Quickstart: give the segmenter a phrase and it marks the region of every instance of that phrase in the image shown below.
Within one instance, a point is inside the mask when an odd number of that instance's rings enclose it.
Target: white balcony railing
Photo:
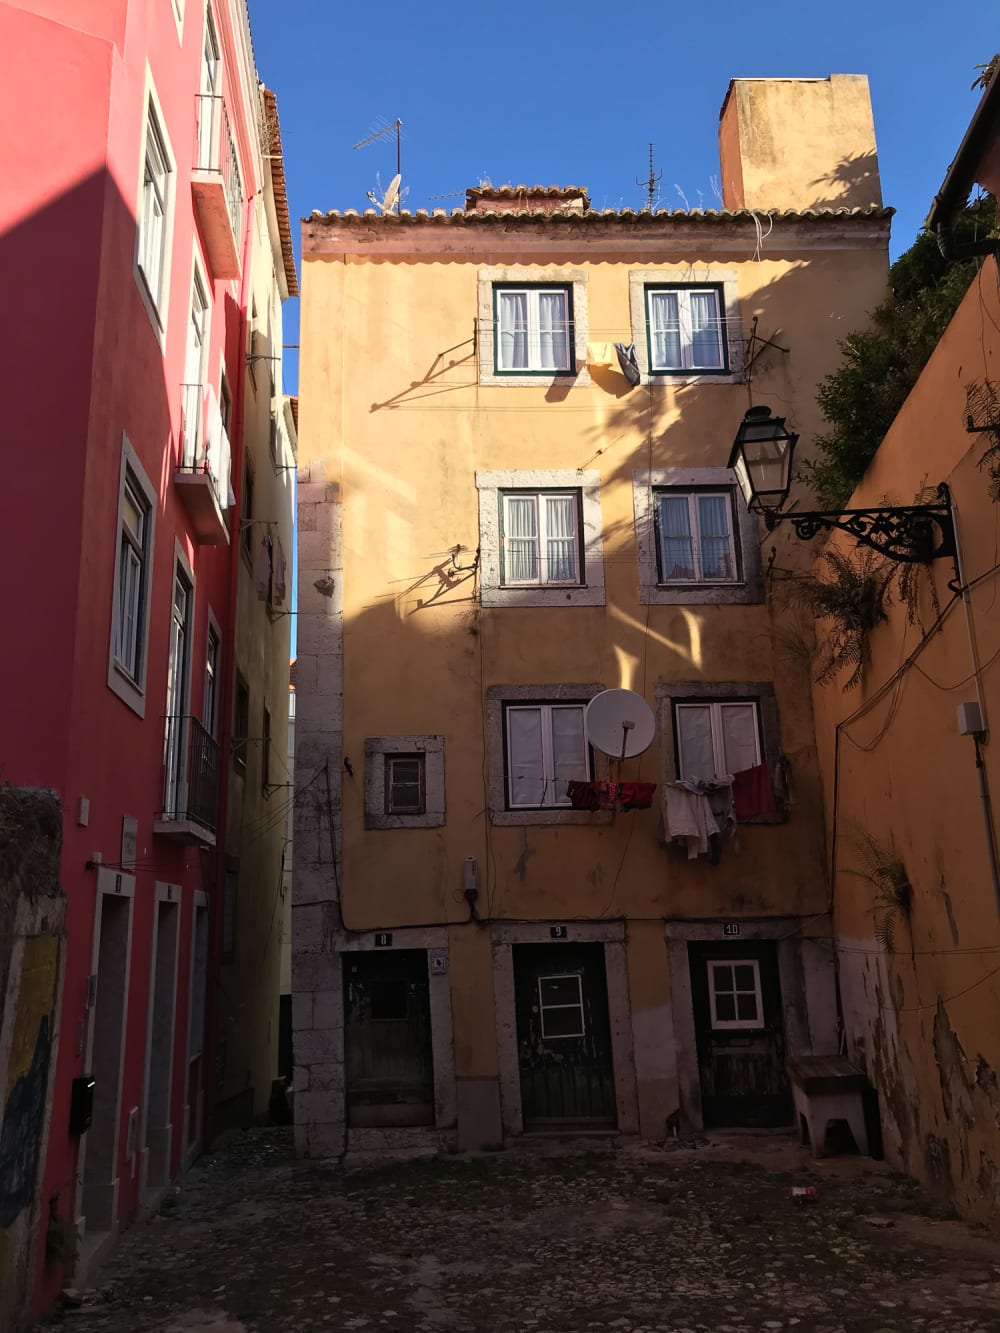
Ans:
[[[206,475],[210,478],[220,509],[225,511],[234,501],[231,484],[231,445],[222,417],[218,399],[212,387],[199,384],[184,384],[182,388],[182,429],[181,472],[192,475]]]
[[[234,236],[239,238],[242,206],[244,201],[242,183],[235,144],[223,96],[216,94],[197,94],[196,99],[197,143],[196,170],[217,173],[221,176],[227,209]]]

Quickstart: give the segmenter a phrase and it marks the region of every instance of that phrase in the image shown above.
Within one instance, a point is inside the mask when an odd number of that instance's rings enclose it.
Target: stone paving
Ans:
[[[80,1305],[55,1315],[52,1324],[83,1333],[310,1333],[314,1330],[490,1331],[533,1333],[740,1333],[797,1329],[801,1333],[984,1333],[1000,1329],[1000,1246],[996,1237],[950,1219],[912,1184],[873,1163],[842,1159],[812,1166],[789,1140],[749,1151],[723,1141],[698,1150],[513,1151],[474,1157],[449,1157],[345,1172],[334,1164],[295,1162],[286,1131],[246,1132],[195,1166],[152,1221],[134,1226]],[[791,1188],[814,1185],[816,1199],[799,1202]]]

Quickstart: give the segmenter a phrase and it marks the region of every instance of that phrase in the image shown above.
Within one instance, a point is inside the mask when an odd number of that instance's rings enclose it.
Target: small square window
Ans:
[[[650,374],[729,372],[729,363],[721,285],[698,287],[688,285],[666,286],[650,286],[645,289],[648,354]]]
[[[504,709],[507,809],[569,808],[571,804],[567,791],[568,783],[574,780],[588,781],[592,776],[590,751],[584,733],[584,703],[533,704],[507,704]]]
[[[679,489],[662,489],[654,492],[658,584],[730,584],[741,579],[733,511],[734,491],[687,491]]]
[[[582,534],[581,529],[581,494],[579,490],[561,491],[518,491],[500,492],[501,562],[501,586],[579,585],[583,582],[581,567]]]
[[[755,959],[722,960],[708,960],[708,970],[711,1023],[713,1029],[759,1029],[764,1026],[759,964]]]
[[[387,754],[385,758],[385,785],[386,813],[390,815],[421,815],[425,813],[425,756],[421,754]]]
[[[574,334],[572,315],[572,289],[570,285],[547,286],[494,284],[494,368],[497,375],[510,374],[575,374]]]
[[[674,727],[677,749],[677,774],[680,779],[712,781],[717,777],[743,772],[760,764],[761,756],[758,704],[756,700],[674,703]]]
[[[539,1005],[541,1035],[543,1040],[584,1037],[586,1031],[583,1004],[581,979],[578,973],[538,977]]]

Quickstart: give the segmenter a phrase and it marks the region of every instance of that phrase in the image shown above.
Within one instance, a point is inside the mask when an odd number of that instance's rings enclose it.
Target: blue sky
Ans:
[[[402,164],[405,208],[461,207],[462,197],[433,200],[479,182],[585,184],[595,206],[636,207],[646,199],[635,180],[648,172],[648,143],[654,141],[662,207],[719,206],[710,182],[718,173],[717,118],[730,78],[867,73],[871,84],[884,201],[899,210],[893,222],[892,258],[913,241],[975,108],[979,93],[970,92],[976,64],[988,60],[998,44],[996,0],[966,0],[954,9],[922,0],[846,0],[823,6],[803,0],[679,5],[670,0],[649,6],[579,0],[574,4],[537,0],[360,4],[333,0],[249,0],[258,69],[277,94],[297,260],[299,256],[299,219],[313,209],[368,208],[366,193],[395,174],[394,136],[354,152],[352,145],[399,116],[403,123]],[[286,305],[286,343],[297,342],[297,301]],[[296,392],[297,357],[287,353],[285,391]]]

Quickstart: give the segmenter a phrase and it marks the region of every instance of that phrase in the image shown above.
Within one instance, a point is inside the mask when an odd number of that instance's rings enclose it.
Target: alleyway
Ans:
[[[742,1159],[740,1147],[670,1152],[625,1151],[541,1156],[522,1152],[396,1165],[354,1173],[294,1160],[284,1130],[247,1133],[195,1167],[153,1222],[134,1227],[84,1303],[53,1322],[76,1333],[309,1333],[313,1330],[477,1330],[575,1333],[611,1329],[634,1333],[740,1333],[795,1328],[807,1333],[1000,1330],[1000,1247],[995,1238],[947,1219],[913,1185],[874,1164],[840,1159],[810,1171],[789,1141],[759,1140],[754,1161]],[[791,1197],[792,1185],[816,1185],[819,1197],[803,1203]]]

